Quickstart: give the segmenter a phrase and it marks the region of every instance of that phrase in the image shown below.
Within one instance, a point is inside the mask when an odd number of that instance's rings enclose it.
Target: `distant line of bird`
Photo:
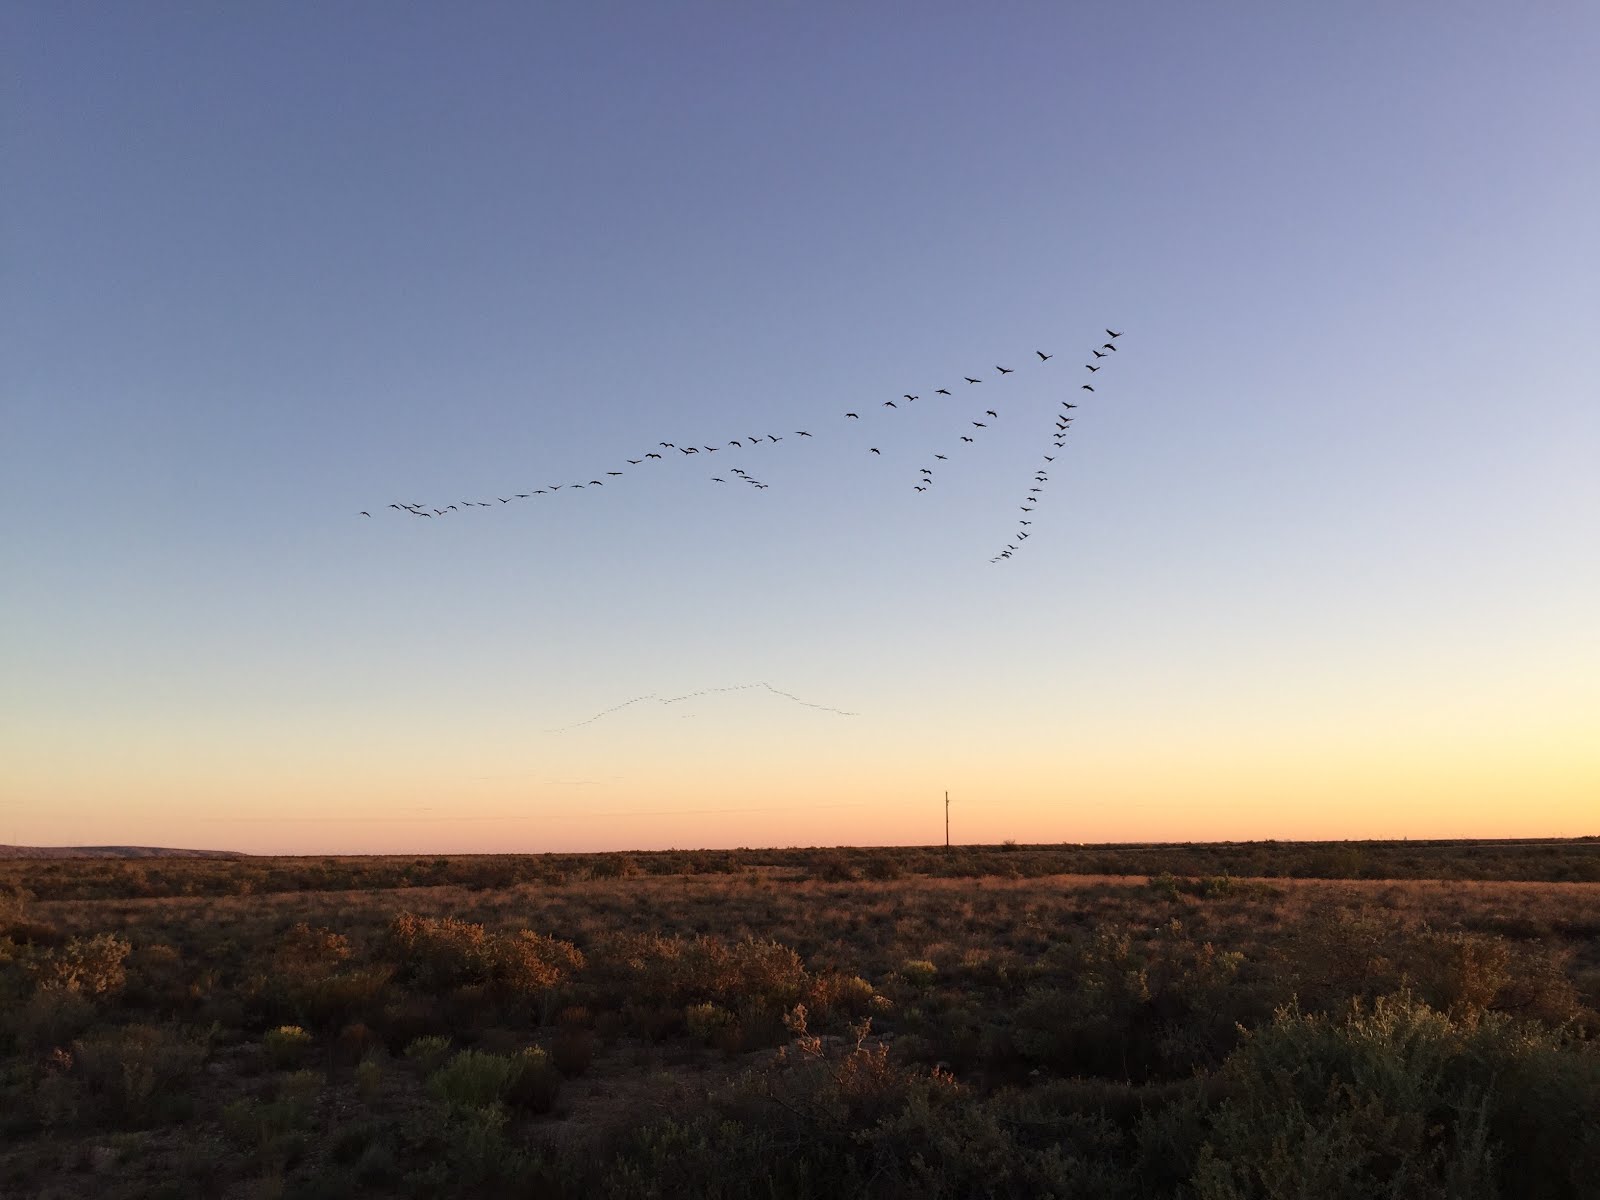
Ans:
[[[1019,506],[1022,513],[1030,514],[1036,511],[1049,479],[1049,466],[1055,462],[1056,455],[1045,454],[1033,478],[1034,486],[1029,489]],[[1052,436],[1052,447],[1059,451],[1065,447],[1065,440],[1072,423],[1076,404],[1063,400],[1054,417],[1055,424]],[[1017,529],[1012,538],[989,562],[997,563],[1009,560],[1018,552],[1032,532],[1027,528],[1034,523],[1031,518],[1019,518]],[[1114,331],[1108,328],[1104,331],[1111,340],[1091,352],[1094,360],[1083,365],[1092,373],[1097,373],[1104,366],[1097,361],[1117,352],[1115,341],[1126,331]],[[1083,384],[1080,388],[1091,393],[1097,391],[1093,385]]]
[[[789,439],[814,439],[810,430],[794,430],[791,434],[757,433],[730,439],[720,444],[660,442],[657,447],[624,460],[624,469],[607,470],[586,481],[546,484],[486,500],[465,499],[439,507],[418,502],[391,502],[385,507],[418,518],[435,519],[477,508],[493,508],[560,492],[606,486],[607,482],[628,474],[627,470],[666,460],[666,452],[676,451],[682,459],[732,449],[751,451],[774,446]],[[960,434],[958,445],[975,443],[977,434],[1000,420],[999,406],[974,411],[968,422],[973,432]],[[741,483],[761,491],[770,486],[741,467],[729,467],[725,473],[708,477],[716,484]],[[1118,351],[1115,341],[1124,331],[1105,330],[1111,340],[1091,352],[1095,361],[1084,364],[1091,373],[1103,369],[1098,361]],[[1040,467],[1022,507],[1024,512],[1033,511],[1048,479],[1048,468]],[[1076,405],[1062,401],[1063,412],[1058,413],[1053,445],[1061,449]],[[1012,541],[990,561],[997,562],[1010,558],[1029,535],[1025,527],[1033,522],[1024,519]],[[935,483],[935,469],[931,464],[922,466],[912,486],[918,493],[926,493]],[[897,398],[880,401],[880,407],[895,410],[921,401],[922,394],[903,393]],[[1040,350],[1033,351],[1042,366],[1057,356]],[[1016,373],[1016,368],[994,364],[999,378]],[[929,394],[953,398],[954,394],[949,387],[938,387]],[[981,385],[983,378],[963,375],[966,386]],[[882,459],[883,448],[868,445],[865,452]],[[846,411],[842,418],[860,422],[860,412]],[[933,453],[933,462],[949,462],[947,453]],[[1084,383],[1081,389],[1094,394],[1094,385]],[[371,519],[372,513],[363,509],[359,515]],[[1055,461],[1053,456],[1045,455],[1045,464]]]

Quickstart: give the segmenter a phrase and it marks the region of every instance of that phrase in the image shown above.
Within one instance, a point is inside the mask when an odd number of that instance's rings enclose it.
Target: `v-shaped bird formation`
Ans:
[[[769,452],[786,442],[792,446],[822,441],[812,430],[762,431],[704,441],[660,442],[582,480],[567,482],[548,482],[487,499],[465,499],[442,505],[395,501],[386,506],[398,514],[432,520],[483,508],[496,508],[571,491],[604,487],[634,473],[658,471],[668,461],[708,461],[714,454],[751,455]],[[957,454],[999,426],[1006,408],[999,392],[970,393],[971,387],[1002,381],[1019,372],[1016,365],[993,364],[994,375],[962,376],[960,382],[919,393],[904,392],[869,407],[902,413],[915,407],[953,406],[965,409],[958,433],[941,450],[928,452],[911,485],[919,494],[930,491]],[[1062,399],[1052,414],[1051,444],[1056,452],[1063,450],[1079,403],[1099,394],[1099,373],[1118,352],[1118,340],[1124,331],[1105,330],[1108,340],[1091,351],[1091,360],[1084,364],[1094,382],[1068,386],[1074,399]],[[1033,515],[1039,508],[1057,454],[1045,454],[1018,506],[1023,515],[1006,545],[989,560],[996,564],[1013,558],[1032,533]],[[765,490],[770,486],[741,466],[719,464],[708,480],[717,485]],[[838,432],[859,437],[864,423],[861,411],[845,411]],[[1037,349],[1025,360],[1040,370],[1058,356]],[[871,461],[886,462],[884,446],[870,444],[863,452]],[[359,515],[369,519],[373,514],[364,510]],[[979,398],[967,408],[971,396]]]

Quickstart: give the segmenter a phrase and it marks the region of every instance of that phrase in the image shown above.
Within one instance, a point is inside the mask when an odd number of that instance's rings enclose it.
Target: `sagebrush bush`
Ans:
[[[293,1066],[303,1061],[313,1045],[313,1038],[304,1028],[292,1025],[284,1025],[268,1031],[263,1037],[263,1048],[274,1065],[280,1068]]]
[[[1341,1019],[1285,1008],[1272,1024],[1252,1033],[1228,1060],[1220,1076],[1227,1097],[1210,1110],[1192,1185],[1199,1200],[1242,1200],[1246,1197],[1294,1197],[1310,1200],[1358,1195],[1472,1200],[1481,1196],[1581,1197],[1600,1171],[1600,1063],[1591,1048],[1564,1047],[1557,1036],[1494,1014],[1478,1019],[1453,1017],[1402,993],[1352,1007]]]
[[[206,1048],[177,1029],[137,1024],[89,1035],[73,1043],[74,1073],[83,1081],[88,1094],[108,1120],[119,1123],[148,1122],[165,1116],[165,1105],[183,1098],[184,1087],[206,1057]]]
[[[475,1050],[464,1050],[456,1054],[429,1076],[427,1086],[430,1095],[450,1110],[480,1109],[498,1104],[505,1099],[518,1066],[508,1057]]]
[[[492,934],[482,925],[449,917],[429,918],[402,912],[391,921],[386,938],[387,949],[401,977],[420,989],[437,992],[478,987],[502,1001],[525,1002],[540,1001],[547,1010],[554,1005],[553,988],[584,966],[584,955],[570,943],[526,930],[510,934]]]
[[[444,1063],[451,1051],[451,1038],[439,1035],[430,1035],[417,1038],[407,1044],[404,1052],[406,1059],[415,1063],[426,1073],[431,1073]]]
[[[513,1107],[536,1113],[544,1113],[553,1109],[561,1084],[561,1073],[546,1051],[538,1047],[528,1047],[510,1058],[512,1070],[504,1095],[505,1102]]]
[[[88,938],[73,937],[62,946],[36,950],[24,963],[38,990],[46,992],[72,992],[92,997],[102,996],[120,990],[126,981],[125,961],[133,948],[129,942],[115,934],[101,933]]]

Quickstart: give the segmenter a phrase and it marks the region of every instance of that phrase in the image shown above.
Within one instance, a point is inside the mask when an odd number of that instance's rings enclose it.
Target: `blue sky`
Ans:
[[[775,6],[28,5],[6,11],[0,470],[0,841],[161,843],[291,851],[924,841],[941,834],[928,799],[953,788],[971,840],[1593,833],[1600,681],[1600,352],[1596,343],[1600,13],[1576,3],[1525,13],[1487,5]],[[786,437],[742,462],[768,489],[713,484],[731,456],[625,465],[661,441],[718,443],[759,431]],[[1024,549],[1000,566],[1057,408],[1080,403]],[[488,499],[623,468],[607,485],[424,521],[383,506]],[[574,731],[550,733],[626,700],[758,682],[859,716],[841,717],[754,688],[628,709]],[[1107,327],[1127,331],[1091,397],[1083,364]],[[970,446],[958,434],[989,406],[1002,415]]]

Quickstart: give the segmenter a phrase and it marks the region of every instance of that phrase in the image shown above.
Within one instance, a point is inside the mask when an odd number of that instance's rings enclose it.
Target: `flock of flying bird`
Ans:
[[[564,489],[577,490],[602,486],[628,473],[620,469],[601,472],[601,477],[572,483],[552,483],[488,500],[463,500],[439,508],[419,503],[395,502],[386,505],[398,513],[431,520],[477,508],[491,508],[553,494]],[[626,468],[645,468],[674,454],[686,458],[731,450],[752,451],[773,446],[788,439],[813,439],[812,432],[797,429],[790,434],[756,433],[714,444],[660,442],[657,447],[625,460]],[[959,445],[970,444],[1000,420],[999,401],[994,406],[971,411],[970,431],[959,434],[960,441],[945,448],[956,451]],[[1045,454],[1019,507],[1024,514],[1036,512],[1056,456]],[[1077,404],[1063,399],[1054,414],[1053,449],[1063,449]],[[1116,341],[1124,331],[1105,330],[1109,340],[1091,351],[1092,360],[1084,365],[1095,379],[1117,349]],[[1011,540],[989,561],[996,563],[1010,559],[1031,535],[1032,516],[1020,520]],[[770,486],[740,467],[729,467],[725,473],[709,477],[717,484],[742,484],[761,491]],[[912,484],[917,493],[925,493],[936,484],[936,467],[924,464]],[[881,401],[881,406],[895,411],[923,400],[920,394],[902,393],[898,398]],[[1016,368],[995,364],[998,380],[1015,373]],[[929,394],[954,399],[956,392],[941,386]],[[964,388],[985,383],[982,377],[963,376]],[[1034,352],[1041,366],[1056,356],[1038,350]],[[877,446],[868,446],[867,454],[881,458],[884,450]],[[932,453],[932,462],[949,462],[947,453]],[[861,413],[845,412],[844,420],[861,421]],[[1079,385],[1082,391],[1097,392],[1093,382]],[[370,518],[373,514],[363,510],[359,516]]]
[[[707,695],[758,689],[788,700],[798,705],[841,716],[852,717],[860,715],[859,713],[809,701],[763,682],[705,688],[693,692],[665,698],[653,693],[637,697],[610,707],[584,719],[565,726],[544,731],[548,733],[562,733],[592,724],[612,714],[640,703],[652,701],[664,706],[675,704]]]

